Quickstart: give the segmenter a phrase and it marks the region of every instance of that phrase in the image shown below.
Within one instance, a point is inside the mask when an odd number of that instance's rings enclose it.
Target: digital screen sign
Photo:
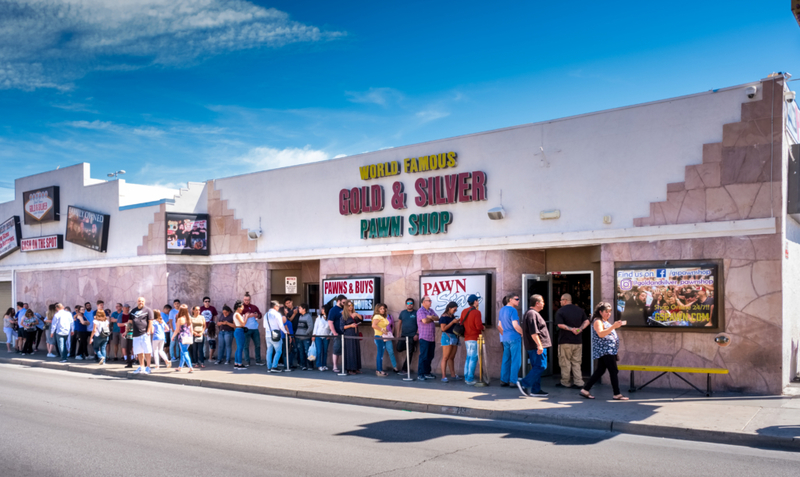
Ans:
[[[209,214],[196,214],[166,213],[166,253],[177,255],[210,255],[209,233],[210,219]]]
[[[65,240],[72,243],[100,252],[107,252],[107,247],[110,219],[110,215],[100,213],[91,211],[75,206],[68,206],[67,228]]]

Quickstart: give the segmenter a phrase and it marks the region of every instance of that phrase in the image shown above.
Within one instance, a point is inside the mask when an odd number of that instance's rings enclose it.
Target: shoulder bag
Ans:
[[[273,330],[271,327],[271,322],[269,317],[267,314],[266,320],[268,324],[268,326],[271,332],[271,338],[273,342],[279,342],[281,338],[280,332],[277,330]]]
[[[451,331],[456,335],[460,337],[464,337],[465,333],[465,327],[463,323],[459,322],[452,326]],[[469,312],[467,314],[463,321],[466,321],[469,317],[469,316],[474,309],[474,308],[471,307]]]

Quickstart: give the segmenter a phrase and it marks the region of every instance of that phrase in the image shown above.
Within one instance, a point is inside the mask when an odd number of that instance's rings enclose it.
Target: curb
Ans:
[[[131,379],[140,379],[156,382],[209,388],[214,389],[353,405],[445,415],[452,415],[482,419],[507,421],[595,430],[651,437],[675,439],[781,450],[800,451],[800,437],[784,437],[711,430],[684,428],[601,419],[547,414],[525,411],[507,411],[448,406],[326,393],[317,391],[297,391],[280,388],[186,378],[180,378],[160,374],[134,375],[127,371],[98,368],[92,369],[53,362],[0,357],[1,363]]]

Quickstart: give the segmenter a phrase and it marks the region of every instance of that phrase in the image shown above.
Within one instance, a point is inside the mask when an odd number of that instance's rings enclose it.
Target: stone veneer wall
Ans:
[[[17,300],[26,301],[37,311],[43,314],[47,311],[48,304],[58,302],[70,307],[87,302],[95,303],[99,298],[106,302],[106,309],[113,310],[115,303],[120,302],[136,306],[136,299],[141,296],[146,298],[148,306],[163,306],[167,299],[167,277],[165,265],[145,265],[143,266],[126,266],[65,270],[54,270],[25,272],[21,271],[16,273],[16,290]]]
[[[622,331],[620,356],[623,363],[702,367],[723,367],[730,370],[730,375],[713,377],[715,389],[776,394],[782,391],[782,286],[781,237],[780,233],[769,235],[611,244],[602,246],[601,259],[603,296],[605,301],[614,301],[614,262],[662,260],[723,259],[725,332],[732,336],[731,346],[720,348],[709,333]],[[633,221],[635,226],[652,226],[776,217],[776,228],[780,230],[781,206],[783,79],[762,80],[762,100],[743,103],[740,122],[723,125],[723,142],[703,145],[703,164],[686,166],[684,182],[667,184],[667,201],[652,203],[650,216]],[[684,389],[689,387],[674,376],[663,378],[658,385]],[[694,375],[687,378],[699,387],[705,386],[705,376]],[[621,381],[627,382],[629,373],[621,373]],[[650,372],[638,379],[650,379]]]
[[[448,272],[453,271],[493,273],[494,292],[492,308],[492,324],[485,333],[489,360],[487,368],[491,376],[499,377],[502,351],[496,326],[497,312],[502,304],[502,297],[511,293],[520,293],[522,273],[545,273],[545,257],[543,252],[531,250],[521,251],[486,251],[422,254],[408,254],[379,257],[320,259],[320,279],[350,275],[373,275],[382,277],[383,300],[389,308],[389,312],[396,318],[405,307],[406,297],[414,297],[419,306],[419,276],[426,272]],[[376,350],[374,342],[370,339],[362,341],[362,368],[374,370]],[[459,375],[463,373],[465,351],[462,343],[456,357],[456,368]],[[437,327],[437,350],[433,365],[434,372],[438,375],[440,362],[439,332]],[[373,335],[372,329],[366,324],[358,328],[366,338]],[[405,359],[405,353],[396,353],[399,366]],[[412,373],[417,367],[417,354],[412,363]],[[388,357],[384,357],[384,367],[390,366]]]
[[[166,222],[165,224],[166,204],[160,204],[158,212],[154,213],[154,222],[148,225],[148,234],[144,236],[142,245],[138,246],[137,251],[137,256],[158,255],[164,255],[166,250],[165,235]]]

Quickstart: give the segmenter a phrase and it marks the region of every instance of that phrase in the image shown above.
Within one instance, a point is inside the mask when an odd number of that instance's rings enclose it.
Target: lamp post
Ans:
[[[124,170],[120,170],[110,173],[107,174],[108,177],[116,179],[120,175],[124,174],[127,172]]]

